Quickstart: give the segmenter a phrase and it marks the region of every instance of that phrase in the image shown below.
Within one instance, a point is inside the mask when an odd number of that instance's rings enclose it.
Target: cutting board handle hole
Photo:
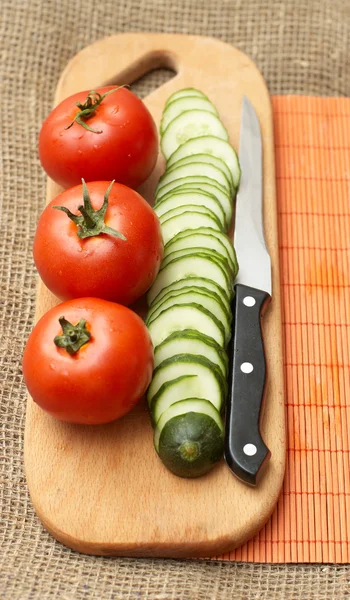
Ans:
[[[126,84],[130,85],[132,91],[142,98],[154,91],[177,75],[179,68],[177,57],[173,54],[167,51],[152,51],[146,54],[109,80],[104,82],[103,85],[119,85]]]

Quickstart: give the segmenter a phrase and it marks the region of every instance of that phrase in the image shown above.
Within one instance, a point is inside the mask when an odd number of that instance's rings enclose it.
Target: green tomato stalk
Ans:
[[[54,341],[57,347],[64,348],[71,356],[77,353],[79,349],[91,339],[91,333],[86,328],[86,320],[82,319],[75,325],[72,324],[63,316],[59,318],[59,322],[62,328],[62,335],[55,336]]]
[[[103,233],[108,234],[126,241],[127,239],[123,234],[106,225],[104,220],[108,205],[108,198],[114,182],[114,179],[109,186],[104,196],[103,204],[99,210],[94,210],[92,206],[88,190],[84,179],[82,179],[83,191],[83,200],[84,204],[79,206],[78,209],[82,215],[75,215],[67,208],[63,206],[54,206],[53,208],[60,210],[66,213],[69,218],[77,225],[78,229],[77,234],[80,239],[97,236]]]

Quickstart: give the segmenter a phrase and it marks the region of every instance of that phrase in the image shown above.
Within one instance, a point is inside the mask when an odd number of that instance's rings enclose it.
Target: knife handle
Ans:
[[[230,469],[239,478],[250,485],[256,485],[258,475],[263,465],[270,457],[270,452],[263,441],[260,432],[260,419],[266,380],[266,365],[261,326],[261,318],[264,310],[271,299],[270,295],[263,291],[240,284],[236,284],[235,289],[234,324],[234,331],[231,343],[229,394],[226,411],[225,438],[225,459]]]

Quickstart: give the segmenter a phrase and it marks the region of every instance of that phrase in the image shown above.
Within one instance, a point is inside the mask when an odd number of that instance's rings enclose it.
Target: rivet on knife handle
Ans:
[[[261,325],[261,317],[264,309],[271,300],[269,293],[241,284],[235,285],[234,332],[232,343],[231,370],[230,385],[226,413],[225,440],[225,459],[232,472],[243,481],[252,485],[256,485],[259,474],[264,463],[270,456],[270,452],[262,439],[260,432],[260,419],[266,379],[266,365]]]

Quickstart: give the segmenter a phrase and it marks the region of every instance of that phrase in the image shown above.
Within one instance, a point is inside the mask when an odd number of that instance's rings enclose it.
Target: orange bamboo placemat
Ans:
[[[255,538],[237,550],[220,558],[259,562],[319,562],[350,563],[350,98],[328,99],[311,97],[279,96],[273,98],[281,281],[282,286],[287,425],[287,463],[284,487],[276,509],[269,522]]]

